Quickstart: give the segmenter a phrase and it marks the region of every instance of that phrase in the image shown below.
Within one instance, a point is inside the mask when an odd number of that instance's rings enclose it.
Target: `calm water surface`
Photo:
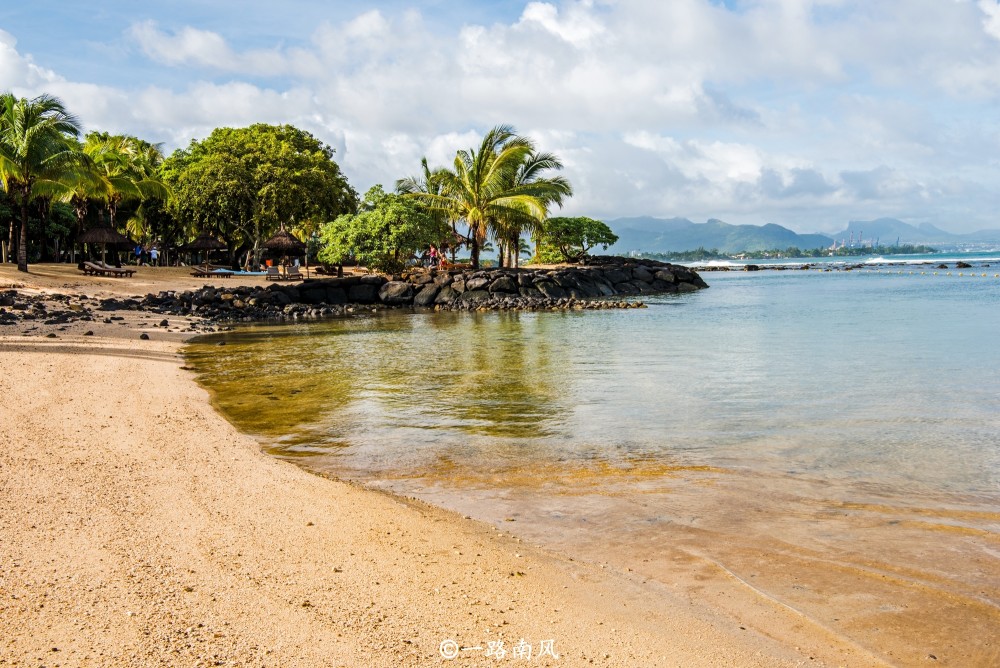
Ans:
[[[792,607],[824,627],[905,666],[935,652],[970,666],[999,657],[982,639],[1000,630],[1000,352],[1000,280],[985,267],[972,277],[907,267],[853,272],[780,271],[705,274],[709,291],[648,299],[648,309],[597,312],[377,314],[307,325],[251,328],[226,334],[224,348],[212,341],[191,346],[188,354],[225,415],[239,427],[260,437],[269,451],[310,466],[424,498],[498,524],[549,547],[644,574],[655,582],[676,582],[680,563],[685,574],[723,571],[755,584],[757,594]]]

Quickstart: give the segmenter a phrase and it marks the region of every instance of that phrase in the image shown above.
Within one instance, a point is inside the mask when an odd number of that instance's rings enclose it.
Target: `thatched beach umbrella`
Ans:
[[[106,244],[133,246],[132,240],[109,227],[103,225],[99,225],[81,233],[77,240],[79,243],[100,244],[102,251],[102,265],[105,261]]]
[[[281,252],[283,256],[294,255],[304,255],[306,260],[306,267],[308,267],[308,257],[306,244],[295,237],[284,228],[282,223],[280,231],[262,244],[267,249]]]
[[[207,232],[203,232],[191,242],[180,247],[180,250],[187,251],[205,251],[205,263],[206,271],[208,268],[208,252],[214,250],[219,250],[228,248],[226,244],[213,237]]]

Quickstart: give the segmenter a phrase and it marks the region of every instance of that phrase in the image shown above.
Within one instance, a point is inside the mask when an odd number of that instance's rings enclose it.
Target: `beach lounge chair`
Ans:
[[[125,267],[118,267],[105,263],[101,264],[108,275],[119,277],[124,276],[131,277],[135,272],[136,270]]]
[[[283,277],[280,272],[280,268],[276,266],[267,266],[267,272],[265,276],[265,280],[283,280]]]
[[[285,280],[302,280],[305,278],[303,274],[300,273],[298,266],[287,266],[284,277]]]
[[[90,262],[84,262],[83,271],[86,275],[120,277],[124,276],[131,277],[136,271],[131,269],[110,266],[105,264]]]

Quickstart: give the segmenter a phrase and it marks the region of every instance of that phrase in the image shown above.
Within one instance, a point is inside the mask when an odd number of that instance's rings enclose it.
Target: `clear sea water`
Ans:
[[[909,264],[871,264],[862,269],[705,272],[710,289],[683,295],[645,298],[646,309],[525,313],[367,313],[323,323],[243,328],[189,349],[190,358],[224,414],[242,429],[259,437],[268,451],[312,467],[427,500],[502,526],[546,547],[621,569],[635,569],[657,583],[676,582],[682,561],[688,574],[718,566],[742,580],[755,576],[755,591],[795,609],[841,636],[906,665],[933,650],[975,664],[998,656],[980,641],[1000,624],[1000,260],[978,256],[972,269],[939,270],[917,258]],[[885,628],[914,655],[886,649]]]

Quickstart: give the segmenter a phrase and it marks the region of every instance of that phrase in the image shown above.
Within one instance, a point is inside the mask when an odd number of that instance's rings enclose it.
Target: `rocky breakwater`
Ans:
[[[380,300],[386,304],[433,308],[441,310],[530,310],[560,308],[617,308],[643,306],[639,303],[614,298],[642,295],[687,292],[709,287],[697,273],[685,267],[652,261],[634,261],[621,258],[596,258],[593,265],[563,267],[552,269],[497,269],[461,272],[430,270],[415,270],[387,281],[379,290]]]
[[[617,259],[601,264],[543,269],[505,269],[474,271],[415,270],[391,277],[373,275],[309,279],[297,284],[273,284],[266,286],[207,286],[196,290],[150,294],[140,300],[108,300],[100,305],[102,310],[126,309],[197,317],[212,322],[238,322],[298,320],[349,314],[364,308],[423,308],[439,310],[544,310],[630,308],[643,307],[641,302],[627,300],[632,296],[695,291],[708,286],[697,273],[685,267],[658,262]]]

